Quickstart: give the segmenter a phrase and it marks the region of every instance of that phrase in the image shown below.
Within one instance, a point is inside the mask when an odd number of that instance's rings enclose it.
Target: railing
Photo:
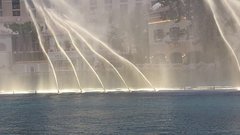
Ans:
[[[64,55],[60,52],[50,52],[48,53],[50,58],[59,59],[66,59]],[[74,58],[79,57],[79,54],[75,51],[66,51],[66,55],[67,54],[69,58]]]
[[[182,67],[182,63],[179,63],[175,64],[137,64],[136,66],[140,69],[154,69],[152,70],[157,69],[161,69],[174,68],[172,69],[177,68],[178,68]]]

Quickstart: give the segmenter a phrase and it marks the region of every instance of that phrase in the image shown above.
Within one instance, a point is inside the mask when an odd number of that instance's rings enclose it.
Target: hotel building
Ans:
[[[200,44],[194,44],[194,37],[193,35],[194,31],[191,24],[191,21],[183,19],[178,23],[177,22],[176,24],[174,20],[163,20],[162,21],[160,12],[164,12],[166,11],[168,7],[160,7],[154,10],[150,10],[148,17],[149,39],[149,54],[151,64],[163,64],[180,65],[180,66],[184,63],[188,63],[192,60],[187,59],[189,58],[187,57],[193,54],[197,57],[195,59],[194,57],[194,62],[199,62],[199,56],[202,51],[202,45]],[[148,4],[152,7],[158,2],[155,0],[151,0]]]
[[[23,0],[0,0],[0,39],[1,37],[0,44],[0,49],[1,61],[0,66],[2,70],[5,69],[15,72],[36,72],[47,71],[48,64],[37,42],[34,42],[30,40],[26,42],[27,41],[23,42],[24,38],[16,33],[12,32],[12,30],[8,28],[7,27],[8,24],[15,23],[23,24],[23,23],[31,21],[31,19],[27,11]],[[44,23],[43,23],[39,21],[39,24],[44,26]],[[36,10],[33,9],[34,14],[36,15]],[[34,7],[31,4],[32,8]],[[26,35],[26,37],[28,36],[30,35]]]
[[[23,41],[24,39],[17,33],[12,32],[11,29],[7,28],[5,24],[16,23],[20,23],[20,24],[31,21],[30,15],[27,11],[23,0],[0,0],[0,38],[3,38],[0,41],[0,50],[1,60],[0,67],[4,67],[10,69],[15,72],[19,73],[34,72],[45,72],[49,70],[49,66],[47,60],[43,54],[38,42],[31,41]],[[75,7],[74,8],[79,12],[75,14],[81,14],[85,21],[84,26],[86,28],[96,35],[105,42],[107,42],[107,34],[109,30],[114,25],[119,25],[115,23],[124,17],[128,16],[135,8],[142,8],[149,0],[67,0],[68,3],[72,3]],[[47,29],[46,24],[42,21],[40,16],[31,2],[31,0],[28,0],[35,16],[38,22],[43,28],[42,35],[44,38],[44,45],[56,68],[56,69],[61,71],[70,70],[69,64],[56,47],[56,43],[51,33]],[[67,53],[72,60],[78,70],[83,69],[87,69],[86,64],[82,60],[72,45],[71,45],[70,49],[67,49]],[[82,48],[84,54],[93,66],[97,66],[99,59],[87,48]],[[110,58],[112,58],[111,54],[107,51],[101,48],[98,43],[89,39],[91,43],[97,50],[101,54],[106,57],[113,63],[117,60]],[[65,33],[59,32],[57,34],[63,47],[65,43],[71,43],[69,38]],[[129,51],[121,52],[120,50],[119,55],[128,55]],[[54,8],[50,3],[49,7]],[[81,44],[84,44],[81,40]],[[133,49],[130,51],[134,52]]]

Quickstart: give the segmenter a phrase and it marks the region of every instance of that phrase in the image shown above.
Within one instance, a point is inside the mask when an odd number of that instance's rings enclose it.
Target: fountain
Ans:
[[[8,36],[2,29],[2,21],[9,18],[0,17],[0,100],[1,104],[0,115],[0,134],[194,134],[240,134],[239,128],[240,124],[239,120],[240,84],[240,44],[239,40],[240,32],[240,19],[239,10],[240,0],[127,0],[12,0],[12,4],[7,0],[0,1],[0,12],[4,16],[7,5],[12,8],[13,16],[23,14],[22,7],[26,8],[30,16],[25,24],[26,19],[21,16],[14,17],[16,23],[9,22],[3,25],[8,30],[12,30]],[[143,9],[143,2],[147,2],[146,9]],[[103,13],[102,9],[109,12]],[[82,5],[76,6],[78,2]],[[88,15],[89,10],[92,16]]]
[[[104,92],[121,91],[125,92],[140,91],[180,90],[187,90],[202,89],[206,90],[225,89],[237,89],[239,77],[235,74],[237,69],[240,73],[240,68],[238,48],[237,42],[240,23],[237,6],[240,2],[236,0],[229,1],[225,0],[221,0],[220,4],[212,0],[205,0],[206,7],[211,12],[220,36],[222,39],[219,44],[225,44],[229,53],[231,54],[231,59],[226,56],[217,59],[213,62],[208,62],[199,61],[195,63],[188,63],[193,56],[185,50],[183,54],[178,52],[182,48],[189,50],[196,48],[195,44],[195,39],[190,37],[189,32],[185,29],[190,29],[190,25],[183,29],[179,26],[189,24],[195,24],[194,20],[190,23],[186,20],[171,23],[171,20],[165,20],[158,22],[153,21],[149,23],[149,31],[154,29],[154,43],[148,42],[151,44],[162,44],[163,52],[166,48],[172,51],[171,55],[162,55],[162,53],[155,55],[150,54],[144,58],[150,60],[144,64],[136,64],[113,48],[103,38],[106,33],[107,26],[99,30],[103,35],[94,33],[94,27],[101,27],[101,25],[110,25],[102,22],[98,24],[89,24],[85,17],[71,3],[64,0],[59,0],[57,4],[54,0],[48,0],[52,5],[51,9],[46,5],[46,1],[42,0],[33,0],[32,3],[40,16],[36,17],[27,0],[23,0],[37,31],[40,46],[48,62],[50,71],[47,73],[34,73],[23,75],[16,74],[9,76],[5,81],[12,79],[12,83],[20,83],[15,86],[22,85],[22,88],[16,88],[2,87],[1,94],[38,93],[57,93],[72,92],[76,93],[95,92]],[[39,17],[45,24],[52,39],[48,40],[55,43],[56,50],[52,53],[44,47],[44,42],[38,22]],[[58,55],[60,60],[64,61],[69,65],[66,70],[57,69],[58,61],[53,59],[53,55]],[[65,50],[62,44],[62,38],[67,38],[72,47],[71,50]],[[233,26],[236,31],[234,33],[232,28],[228,28],[225,23],[230,17],[233,21]],[[225,69],[224,58],[235,61],[230,63],[234,67]],[[170,27],[169,33],[165,32],[166,28],[157,25],[161,23]],[[19,79],[28,78],[25,84],[21,84]],[[132,52],[131,44],[127,52],[130,57]],[[230,13],[230,16],[223,16],[222,12]],[[159,50],[150,48],[148,51],[156,52]],[[47,81],[51,87],[44,86]],[[165,61],[165,63],[158,64],[158,61]],[[187,38],[182,34],[188,32]],[[228,71],[227,76],[223,75],[225,71]],[[196,36],[201,35],[194,31]],[[182,46],[188,46],[185,44],[189,44],[187,49]],[[224,6],[224,11],[219,7]],[[133,43],[126,40],[127,44]],[[181,63],[175,62],[181,59]],[[208,44],[215,44],[214,41]],[[158,4],[158,9],[162,6]],[[225,55],[220,52],[220,56]],[[151,38],[151,32],[148,37]],[[182,35],[177,38],[176,35]],[[100,65],[101,69],[96,67]],[[210,49],[214,50],[214,46]],[[195,53],[193,57],[197,57]],[[24,90],[29,88],[31,90]]]
[[[45,50],[43,45],[42,40],[40,33],[39,27],[37,27],[38,25],[36,21],[33,16],[34,16],[32,12],[29,10],[31,12],[29,12],[31,17],[33,18],[34,26],[35,24],[36,28],[37,31],[40,44],[41,47],[48,60],[53,71],[55,82],[56,80],[56,84],[58,92],[59,94],[58,82],[55,70],[51,61],[48,55],[47,54],[46,50]],[[29,9],[30,9],[30,8],[26,1],[25,0],[26,6],[26,8]]]
[[[220,21],[224,21],[221,19],[225,19],[220,17],[223,17],[219,15],[219,11],[216,10],[218,10],[215,5],[218,4],[213,2],[215,1],[207,0],[207,2],[208,2],[211,9],[213,13],[214,18],[220,33],[222,38],[223,38],[224,41],[227,45],[232,54],[236,61],[237,65],[237,66],[240,72],[240,67],[238,58],[229,41],[226,37],[227,36],[226,33],[223,32],[224,26],[223,28],[223,24],[219,24],[222,22]],[[228,11],[229,9],[234,18],[238,23],[239,25],[239,20],[237,16],[236,17],[236,13],[230,8],[232,7],[230,7],[228,2],[231,2],[229,1],[223,0],[223,2],[227,5]]]
[[[104,43],[95,37],[86,30],[79,26],[80,25],[72,24],[72,22],[66,21],[67,22],[62,22],[67,26],[75,33],[76,33],[79,38],[88,46],[91,51],[92,51],[98,56],[106,62],[114,69],[125,85],[129,91],[131,91],[127,84],[117,69],[106,59],[101,55],[95,51],[87,41],[75,30],[71,27],[71,25],[75,26],[74,28],[78,27],[77,28],[91,36],[93,39],[98,41],[99,42],[111,52],[118,57],[124,61],[128,64],[130,64],[137,72],[141,74],[141,75],[148,83],[154,90],[156,90],[148,80],[135,65],[130,62],[121,56],[119,55],[111,49]],[[50,19],[51,18],[53,22],[63,29],[67,32],[70,38],[72,43],[74,43],[73,37],[69,30],[63,25],[58,22],[63,20],[55,14],[57,13],[52,12],[45,8],[43,9],[44,3],[38,3],[35,1],[34,0],[35,7],[41,12],[44,19],[46,23],[50,28],[49,28],[51,32],[54,36],[55,41],[56,39],[57,44],[60,49],[64,54],[67,58],[73,68],[75,74],[79,84],[80,85],[77,75],[76,71],[70,59],[65,52],[62,47],[61,47],[54,31],[49,23],[49,19],[46,18],[47,14],[46,16],[47,13]],[[88,65],[97,77],[102,86],[105,92],[105,89],[102,82],[100,78],[92,67],[89,63],[85,58],[78,48],[73,44],[75,48],[83,59],[86,61]],[[64,3],[65,6],[67,4],[63,1]],[[42,5],[42,7],[40,6],[38,5]],[[27,1],[26,4],[28,4]],[[31,10],[28,11],[31,12]],[[56,21],[57,18],[58,21]],[[69,6],[68,8],[70,8]],[[54,19],[55,17],[56,19]],[[33,19],[34,21],[34,18]]]

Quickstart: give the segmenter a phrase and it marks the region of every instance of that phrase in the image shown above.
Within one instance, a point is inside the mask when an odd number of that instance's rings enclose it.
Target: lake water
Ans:
[[[175,91],[171,92],[161,92],[131,93],[110,93],[104,94],[96,93],[74,94],[43,94],[21,95],[0,95],[0,134],[82,134],[149,134],[172,135],[224,135],[228,134],[235,135],[240,134],[240,92],[234,91]]]

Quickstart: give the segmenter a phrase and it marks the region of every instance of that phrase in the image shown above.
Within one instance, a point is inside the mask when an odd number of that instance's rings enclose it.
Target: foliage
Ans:
[[[31,35],[31,39],[34,43],[35,42],[38,40],[37,33],[36,29],[33,23],[29,21],[30,22],[26,22],[22,24],[18,23],[4,24],[5,27],[10,29],[13,31],[11,32],[18,33],[21,37],[22,35],[25,41],[26,39],[26,37],[24,36]],[[43,27],[40,27],[41,32],[43,29]]]
[[[176,22],[176,23],[180,21],[181,21],[182,17],[186,17],[185,18],[192,21],[194,19],[192,18],[197,18],[201,16],[201,14],[205,14],[205,8],[204,1],[202,0],[158,0],[162,7],[169,7],[169,11],[168,9],[167,11],[162,13],[163,14],[163,18],[161,19],[172,19],[170,20],[177,19]]]
[[[132,44],[136,46],[136,50],[137,52],[135,56],[134,55],[135,63],[143,63],[147,62],[146,59],[147,61],[146,56],[147,58],[149,54],[148,49],[148,22],[146,17],[147,11],[147,10],[143,8],[144,6],[143,7],[139,9],[140,8],[135,8],[132,12],[129,17],[130,24],[129,27],[130,27],[129,30],[130,30],[129,34],[132,39]]]
[[[165,20],[168,19],[172,20],[178,18],[180,12],[179,11],[181,7],[181,5],[180,7],[181,1],[179,0],[158,0],[158,1],[162,6],[163,7],[167,7],[170,9],[164,12],[159,13],[161,14],[161,19]]]
[[[202,43],[204,51],[205,50],[206,51],[208,47],[208,43],[213,39],[213,31],[215,23],[213,17],[212,13],[208,11],[209,7],[208,7],[204,4],[204,0],[158,0],[159,3],[162,4],[162,7],[169,7],[168,11],[162,12],[160,13],[161,17],[161,19],[165,20],[167,19],[176,20],[175,23],[179,22],[184,18],[191,21],[193,26],[192,27],[196,28],[196,34],[196,39],[195,43]]]
[[[35,27],[33,23],[29,21],[30,22],[20,23],[16,23],[4,24],[5,27],[12,30],[12,32],[17,34],[19,35],[14,36],[15,41],[17,41],[13,48],[15,49],[13,50],[17,52],[17,54],[15,56],[15,61],[28,61],[30,60],[32,56],[30,58],[29,56],[30,52],[29,54],[28,51],[32,51],[35,50],[39,51],[40,48],[39,45],[38,35]],[[35,55],[33,59],[38,59],[37,55]],[[24,52],[22,56],[22,54],[18,54],[18,52],[22,52],[22,51]],[[43,28],[44,27],[40,27],[41,32]],[[19,42],[20,40],[20,44]]]
[[[141,7],[137,7],[129,14],[124,15],[119,18],[113,18],[117,16],[118,15],[114,15],[110,16],[110,23],[112,22],[116,21],[117,22],[112,25],[110,24],[111,28],[107,36],[108,40],[108,42],[112,47],[113,49],[121,51],[125,51],[126,48],[129,48],[128,53],[126,57],[131,61],[135,63],[145,63],[147,59],[144,57],[148,56],[148,22],[146,17],[147,11],[147,9],[144,9],[145,5]],[[132,53],[134,48],[136,49],[136,53]]]
[[[125,37],[121,36],[120,29],[113,26],[112,26],[110,31],[107,36],[108,40],[108,44],[110,44],[112,48],[119,51],[123,51],[124,50],[123,47],[124,42],[125,44],[124,38]]]

